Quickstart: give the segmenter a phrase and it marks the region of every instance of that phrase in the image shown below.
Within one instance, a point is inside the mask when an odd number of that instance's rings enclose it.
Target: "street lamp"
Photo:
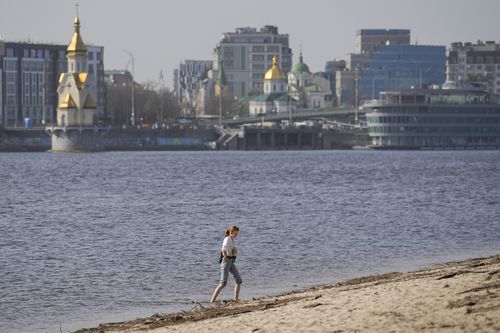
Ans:
[[[355,97],[354,101],[355,115],[355,125],[358,125],[358,77],[359,75],[358,70],[358,66],[356,66],[355,71],[355,76],[354,80],[355,86]]]
[[[265,127],[264,126],[264,117],[266,114],[265,112],[262,111],[256,115],[259,116],[261,120],[261,128]]]
[[[289,127],[293,126],[292,125],[292,104],[291,100],[292,88],[291,83],[288,83],[288,95],[289,119]]]
[[[163,124],[163,111],[164,105],[163,96],[165,89],[164,79],[163,75],[163,71],[160,71],[159,77],[160,91],[160,118],[160,128]]]
[[[222,128],[222,101],[223,87],[224,86],[220,85],[219,92],[219,128],[223,129]]]
[[[135,125],[135,84],[134,80],[135,70],[134,61],[135,59],[133,55],[129,50],[125,49],[122,50],[127,53],[130,57],[132,65],[132,83],[131,81],[132,87],[132,99],[131,104],[132,102],[131,111],[131,124],[133,128]]]

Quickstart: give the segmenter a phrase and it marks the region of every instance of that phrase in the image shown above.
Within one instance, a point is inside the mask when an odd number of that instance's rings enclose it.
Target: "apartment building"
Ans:
[[[452,44],[448,51],[447,60],[446,77],[448,81],[468,81],[481,84],[487,88],[492,93],[500,94],[500,44],[493,41],[477,41],[477,44],[457,42]]]
[[[289,72],[292,66],[292,51],[289,45],[289,34],[279,34],[277,26],[265,26],[260,29],[249,27],[238,28],[233,32],[229,32],[223,33],[220,41],[217,45],[214,51],[214,66],[222,61],[228,82],[230,95],[239,98],[245,97],[250,94],[263,94],[264,75],[267,69],[272,67],[272,61],[273,57],[277,57],[280,62],[279,66],[284,73]]]
[[[174,90],[179,103],[188,102],[192,101],[194,95],[199,87],[199,85],[203,80],[207,78],[207,74],[212,68],[212,60],[186,60],[180,63],[178,68],[174,70]]]
[[[56,109],[58,101],[57,90],[59,75],[67,71],[67,64],[66,53],[67,45],[44,44],[34,43],[0,41],[0,72],[1,76],[0,85],[0,125],[7,126],[21,126],[24,118],[30,118],[33,125],[38,126],[48,125],[55,122]],[[100,46],[88,46],[88,72],[95,76],[97,88],[97,106],[100,117],[104,117],[106,104],[104,80],[103,52],[104,48]]]

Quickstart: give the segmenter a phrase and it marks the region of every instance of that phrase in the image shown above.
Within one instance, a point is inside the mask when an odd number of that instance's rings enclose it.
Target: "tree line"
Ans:
[[[135,124],[142,125],[166,124],[174,121],[180,117],[195,117],[202,113],[206,115],[211,115],[218,116],[220,112],[220,105],[222,105],[222,118],[231,118],[237,115],[244,116],[248,114],[248,103],[244,100],[236,100],[232,97],[228,96],[224,96],[221,101],[218,97],[209,97],[203,110],[195,111],[193,107],[181,106],[173,91],[163,87],[152,81],[141,84],[135,83]],[[106,106],[108,117],[105,121],[115,127],[130,126],[131,122],[132,98],[131,86],[118,86],[110,83],[106,83]]]

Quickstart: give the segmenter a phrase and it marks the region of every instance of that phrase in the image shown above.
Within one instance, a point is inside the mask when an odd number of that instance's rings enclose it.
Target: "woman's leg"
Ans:
[[[239,296],[241,284],[237,284],[235,285],[234,294],[234,300],[238,301],[239,300]]]
[[[236,283],[234,291],[234,300],[239,300],[240,288],[241,288],[242,280],[236,266],[233,263],[230,268],[229,270],[235,279]]]
[[[230,269],[232,265],[232,260],[227,260],[229,261],[222,262],[221,265],[221,274],[220,283],[216,288],[211,299],[211,303],[215,303],[217,298],[221,291],[227,284],[228,277]]]
[[[210,302],[213,303],[215,303],[217,298],[221,291],[225,286],[225,285],[221,283],[221,284],[218,285],[215,290],[212,297]]]

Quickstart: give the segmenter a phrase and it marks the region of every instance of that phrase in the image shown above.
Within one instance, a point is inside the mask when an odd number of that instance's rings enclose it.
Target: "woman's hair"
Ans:
[[[225,231],[225,235],[226,237],[230,235],[230,233],[235,231],[239,231],[239,228],[238,227],[233,225],[234,226],[232,226]]]

